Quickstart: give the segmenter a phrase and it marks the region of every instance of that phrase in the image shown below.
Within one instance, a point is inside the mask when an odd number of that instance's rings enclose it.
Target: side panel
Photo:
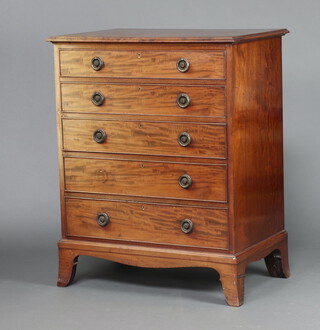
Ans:
[[[64,173],[63,150],[63,131],[61,117],[61,93],[60,78],[59,74],[60,70],[59,47],[58,45],[54,45],[54,51],[55,73],[55,84],[56,106],[56,116],[57,128],[58,150],[59,170],[60,192],[60,197],[61,219],[61,224],[62,238],[66,238],[65,231],[66,226],[65,225],[65,211],[64,188]]]
[[[244,43],[233,46],[233,81],[232,86],[233,98],[232,129],[233,142],[232,146],[233,172],[234,208],[235,252],[240,251],[282,230],[284,225],[283,170],[282,97],[281,39],[277,37],[263,40]]]

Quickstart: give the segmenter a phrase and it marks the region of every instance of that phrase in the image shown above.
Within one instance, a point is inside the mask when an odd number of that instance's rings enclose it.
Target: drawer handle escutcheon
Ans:
[[[103,60],[99,57],[93,57],[91,60],[91,67],[96,71],[97,71],[101,70],[104,65],[104,64]]]
[[[102,227],[104,227],[108,225],[109,221],[109,216],[105,213],[99,213],[97,217],[97,223]]]
[[[182,93],[180,94],[179,95],[177,99],[177,103],[180,108],[187,108],[190,104],[191,100],[187,93]]]
[[[179,146],[185,147],[189,146],[191,142],[191,136],[186,132],[184,132],[180,134],[178,138],[178,143],[181,145]]]
[[[94,131],[93,136],[94,141],[98,143],[103,143],[106,139],[107,136],[105,131],[101,129],[98,129]]]
[[[93,93],[91,99],[93,104],[97,106],[101,106],[103,103],[105,99],[104,95],[100,92],[97,91]]]
[[[181,225],[181,229],[183,233],[188,234],[192,232],[193,228],[193,222],[189,219],[184,219],[183,221],[182,219]]]
[[[176,65],[177,69],[182,73],[184,73],[188,71],[190,67],[190,64],[188,60],[184,58],[180,58],[177,62]]]
[[[187,189],[192,185],[192,181],[191,177],[187,174],[184,174],[180,176],[179,180],[179,184],[183,189]]]

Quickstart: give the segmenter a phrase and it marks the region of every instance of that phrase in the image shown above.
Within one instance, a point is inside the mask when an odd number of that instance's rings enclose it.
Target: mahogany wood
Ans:
[[[161,161],[159,162],[168,161],[173,161],[177,163],[202,164],[207,164],[212,165],[214,160],[215,165],[227,165],[228,161],[227,159],[223,159],[217,158],[213,159],[209,158],[198,158],[186,156],[182,156],[176,155],[177,156],[169,155],[168,156],[162,155],[154,155],[132,154],[106,153],[97,152],[77,151],[71,151],[63,150],[63,156],[67,158],[67,157],[80,158],[87,158],[92,159],[90,158],[101,159],[113,159],[141,161]]]
[[[223,87],[207,86],[193,86],[185,85],[181,86],[147,85],[142,84],[138,85],[110,84],[77,84],[65,83],[61,85],[62,103],[62,110],[70,112],[76,112],[137,115],[141,114],[150,115],[182,116],[195,117],[199,116],[204,117],[225,117],[225,91]],[[177,98],[181,93],[185,93],[189,95],[191,102],[189,106],[184,109],[179,107],[177,103]],[[95,91],[101,92],[105,97],[105,102],[100,106],[94,105],[91,99],[92,95]]]
[[[215,253],[204,251],[193,251],[182,249],[174,249],[167,247],[158,248],[148,244],[148,246],[95,242],[90,242],[75,240],[61,240],[58,244],[60,253],[59,274],[58,286],[66,286],[71,282],[72,270],[74,267],[74,262],[79,255],[84,255],[102,258],[113,261],[135,266],[154,268],[187,267],[205,267],[212,268],[219,272],[222,285],[227,303],[231,306],[242,306],[244,298],[244,288],[245,270],[247,265],[252,262],[260,259],[278,249],[287,245],[287,233],[283,231],[237,254],[220,253]]]
[[[281,38],[273,38],[260,41],[255,41],[234,46],[233,53],[233,105],[232,126],[233,146],[228,152],[233,154],[234,215],[235,237],[235,251],[240,251],[279,231],[284,228],[283,172],[282,113]]]
[[[68,286],[72,281],[76,273],[76,271],[78,260],[78,256],[80,255],[75,256],[72,250],[68,249],[59,249],[59,274],[57,284],[58,286],[63,287]]]
[[[178,123],[135,121],[120,121],[74,120],[63,120],[64,140],[64,150],[69,151],[77,151],[142,154],[151,155],[184,156],[195,157],[226,158],[226,129],[224,125],[215,125],[184,123]],[[179,135],[185,132],[191,136],[191,142],[189,146],[184,147],[179,144],[178,139]],[[93,138],[93,134],[97,129],[102,129],[106,134],[106,140],[102,143],[97,143]]]
[[[208,208],[228,210],[228,203],[219,201],[219,202],[206,201],[198,200],[190,200],[170,198],[163,199],[158,197],[132,196],[115,194],[93,193],[87,194],[89,193],[83,192],[69,191],[65,191],[65,197],[86,199],[95,200],[123,201],[130,202],[139,202],[156,204],[161,203],[161,205],[183,205],[195,207],[197,208],[202,207]]]
[[[272,277],[276,277],[287,278],[290,276],[289,262],[288,257],[288,246],[286,242],[282,242],[279,246],[278,249],[274,250],[270,254],[265,257],[265,262],[269,273]]]
[[[141,50],[131,51],[121,51],[83,50],[74,50],[60,50],[60,72],[61,76],[81,77],[117,77],[132,78],[136,77],[147,78],[165,78],[188,79],[192,78],[213,79],[225,79],[225,55],[223,51],[213,51],[209,52],[197,51],[183,51],[178,52],[174,51],[145,51]],[[177,70],[177,61],[181,58],[186,58],[190,63],[190,69],[186,72],[182,73]],[[91,59],[98,56],[105,63],[101,70],[95,71],[91,66]]]
[[[289,31],[281,30],[113,30],[49,38],[55,49],[55,73],[60,179],[62,237],[59,243],[59,286],[67,286],[75,275],[78,255],[87,255],[143,267],[209,267],[218,270],[227,303],[232,306],[239,306],[243,303],[245,270],[248,263],[264,258],[270,275],[276,277],[289,277],[287,233],[284,229],[283,194],[281,36]],[[191,105],[185,109],[178,108],[176,100],[179,93],[187,93],[191,99]],[[178,58],[187,58],[190,62],[190,70],[182,74],[175,68]],[[182,131],[191,135],[192,141],[188,147],[181,147],[176,140]],[[94,106],[90,98],[95,91],[103,92],[106,101],[100,106]],[[108,138],[101,144],[92,140],[95,129],[104,129]],[[181,222],[184,218],[192,220],[194,227],[190,234],[181,233]],[[191,175],[192,185],[187,189],[181,188],[178,181],[182,174]],[[99,226],[96,220],[98,213],[108,213],[110,221],[106,227]],[[92,70],[91,58],[100,56],[105,64],[100,71]]]
[[[65,210],[64,195],[65,191],[64,186],[64,169],[63,146],[63,136],[61,116],[61,98],[59,74],[59,69],[58,71],[60,61],[59,56],[59,49],[58,45],[54,45],[54,54],[55,74],[54,79],[55,77],[55,91],[56,113],[57,133],[58,151],[59,173],[60,200],[62,202],[60,203],[61,225],[61,234],[62,238],[65,238],[65,218],[64,220]]]
[[[130,42],[134,43],[138,42],[153,43],[183,43],[194,42],[198,44],[205,43],[234,43],[247,41],[277,36],[281,36],[289,32],[287,29],[270,30],[264,29],[182,29],[109,29],[111,30],[106,30],[57,36],[48,38],[48,41],[55,42],[103,42],[121,42],[126,43]]]
[[[185,205],[179,206],[172,206],[157,204],[136,203],[103,201],[98,201],[75,199],[70,199],[66,200],[67,222],[67,237],[76,236],[98,238],[106,238],[139,242],[164,243],[176,245],[207,247],[226,250],[228,247],[228,234],[227,211],[223,210],[189,207]],[[186,234],[181,231],[181,222],[185,219],[190,219],[193,223],[193,229],[191,233]],[[109,222],[107,226],[103,227],[99,226],[96,220],[99,213],[106,213],[109,217]]]
[[[199,165],[180,163],[158,162],[144,161],[106,160],[71,158],[65,158],[65,189],[71,191],[127,195],[157,197],[168,198],[176,198],[189,200],[226,201],[226,166],[222,165]],[[188,174],[192,180],[192,185],[187,189],[180,188],[179,181],[180,175]]]
[[[163,115],[154,115],[146,114],[140,115],[118,114],[96,113],[91,113],[71,112],[61,111],[61,118],[72,119],[98,120],[117,120],[124,121],[122,120],[131,121],[154,121],[163,122],[192,123],[197,123],[204,124],[202,123],[213,124],[226,124],[226,117],[200,117],[190,116],[189,117],[187,113],[181,116]]]

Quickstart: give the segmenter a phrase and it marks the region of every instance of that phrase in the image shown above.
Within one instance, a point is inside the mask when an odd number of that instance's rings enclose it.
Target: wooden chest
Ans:
[[[271,277],[288,277],[287,233],[284,229],[282,123],[282,97],[281,38],[288,30],[121,30],[117,29],[48,38],[54,44],[55,58],[55,73],[61,196],[62,238],[59,242],[59,286],[67,286],[74,276],[79,255],[93,256],[131,265],[146,267],[211,267],[218,271],[227,303],[237,307],[243,303],[245,267],[248,263],[264,258]]]

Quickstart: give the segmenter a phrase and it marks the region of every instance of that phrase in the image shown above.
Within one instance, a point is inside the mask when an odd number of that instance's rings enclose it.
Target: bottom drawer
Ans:
[[[228,230],[227,211],[223,210],[189,207],[191,206],[175,206],[156,204],[114,201],[105,201],[74,199],[71,198],[66,200],[67,236],[120,240],[130,241],[149,242],[164,244],[204,247],[220,249],[228,249]],[[101,227],[97,220],[99,214],[106,214],[108,218],[100,216],[102,226],[107,218],[107,224]],[[188,233],[183,232],[181,227],[183,223],[186,232],[192,224],[192,231]]]

